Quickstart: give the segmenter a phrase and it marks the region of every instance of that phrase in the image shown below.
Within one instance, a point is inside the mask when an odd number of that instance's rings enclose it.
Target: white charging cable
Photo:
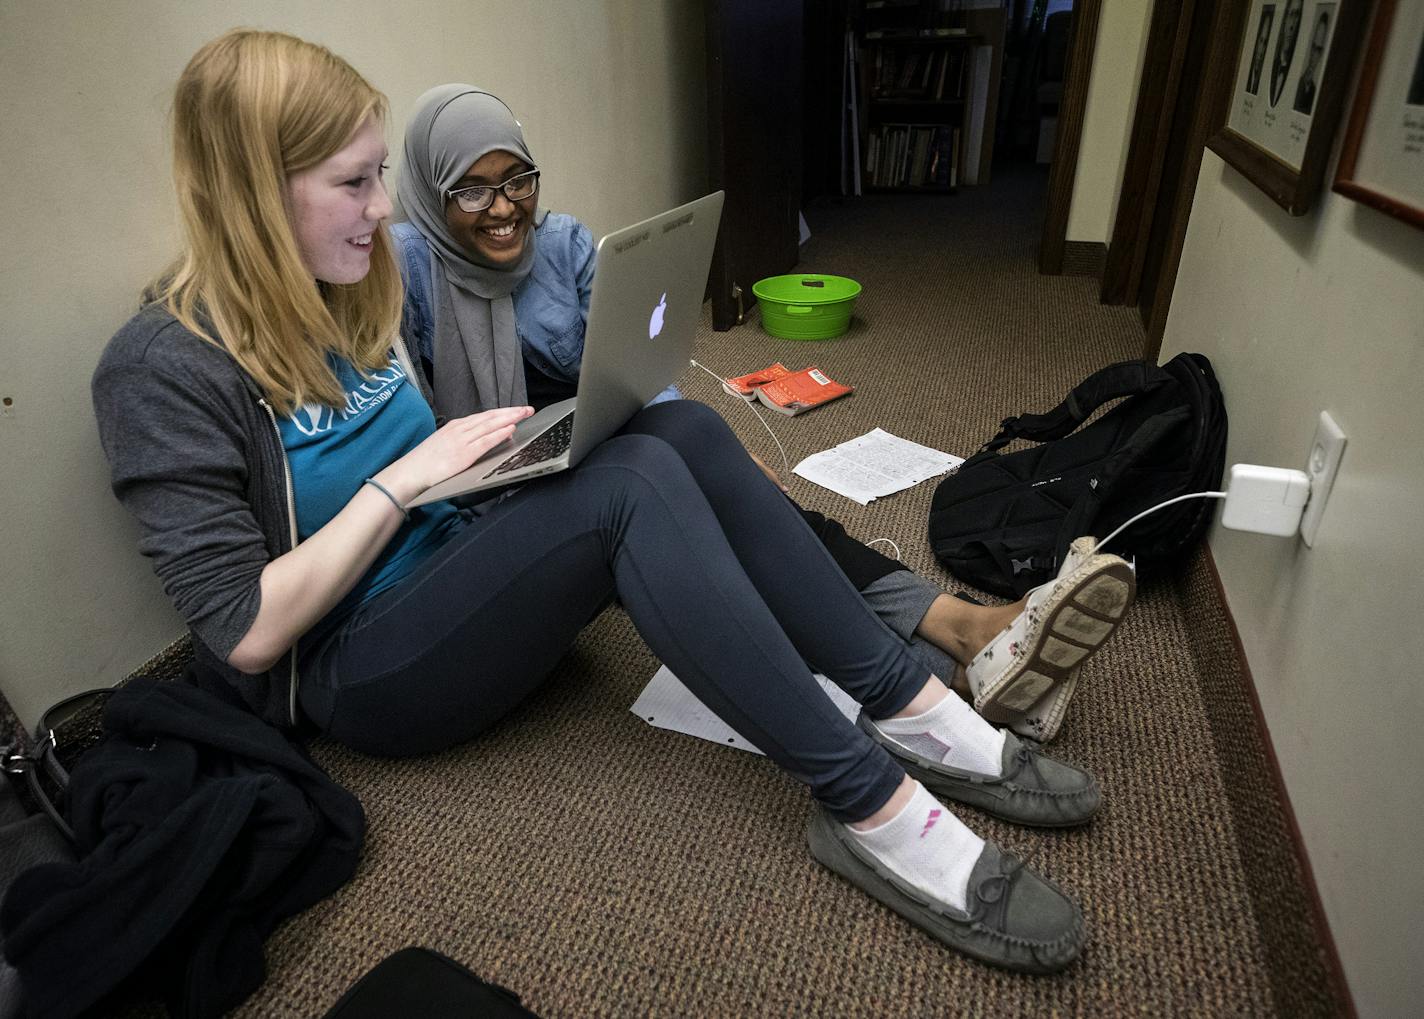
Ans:
[[[723,393],[740,403],[746,406],[769,433],[781,454],[785,471],[785,476],[789,479],[793,473],[789,462],[789,458],[781,442],[754,404],[738,396],[732,396],[722,389]],[[716,380],[720,388],[725,385],[725,378],[694,359],[690,359],[690,364],[700,369]]]
[[[1187,500],[1198,498],[1211,498],[1226,499],[1229,493],[1222,491],[1209,491],[1186,494],[1167,500],[1139,513],[1121,525],[1096,545],[1094,551],[1099,552],[1113,539],[1134,523],[1155,512],[1168,506]]]
[[[889,544],[893,548],[895,553],[894,557],[896,561],[901,561],[902,555],[900,548],[893,540],[887,537],[879,537],[866,542],[867,546],[872,546],[880,542],[884,542]]]
[[[740,397],[730,397],[737,402],[747,405],[771,436],[781,454],[787,477],[791,476],[792,472],[787,454],[782,444],[753,403]],[[880,542],[888,543],[894,551],[894,557],[896,561],[901,561],[903,557],[900,547],[895,541],[887,537],[879,537],[866,542],[866,546],[872,546]],[[724,386],[726,379],[692,358],[689,363],[705,372],[718,382],[720,387]],[[724,390],[724,395],[732,396]]]
[[[1227,502],[1220,523],[1227,528],[1283,537],[1297,533],[1304,510],[1310,499],[1312,483],[1306,472],[1293,469],[1237,463],[1230,468],[1228,490],[1190,493],[1167,500],[1136,515],[1117,528],[1097,545],[1098,550],[1138,520],[1165,507],[1188,499],[1203,498],[1223,499]]]

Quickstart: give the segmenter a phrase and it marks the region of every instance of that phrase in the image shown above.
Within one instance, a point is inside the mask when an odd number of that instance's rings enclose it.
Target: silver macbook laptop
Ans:
[[[513,437],[466,470],[427,490],[408,505],[414,506],[523,481],[572,468],[596,446],[619,430],[648,401],[672,383],[686,366],[692,352],[724,197],[720,191],[605,236],[599,241],[583,358],[576,396],[545,408],[519,424]]]

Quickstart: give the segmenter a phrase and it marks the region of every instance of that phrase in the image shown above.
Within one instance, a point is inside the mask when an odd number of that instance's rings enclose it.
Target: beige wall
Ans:
[[[135,531],[110,493],[90,411],[88,380],[103,344],[135,307],[138,290],[172,253],[177,239],[163,123],[172,85],[188,57],[208,38],[237,25],[286,30],[330,46],[388,94],[394,111],[388,137],[398,164],[400,128],[414,99],[431,84],[460,79],[489,88],[512,103],[545,174],[545,206],[579,214],[597,233],[697,195],[706,183],[703,6],[683,0],[588,0],[395,3],[359,0],[338,4],[290,0],[95,3],[91,0],[8,0],[0,8],[0,134],[8,158],[0,214],[7,235],[0,249],[0,334],[5,366],[0,378],[0,422],[0,510],[8,545],[0,591],[0,688],[27,724],[64,692],[118,679],[182,632],[147,564],[134,550]]]
[[[1415,1014],[1424,995],[1424,973],[1417,961],[1418,914],[1424,901],[1424,873],[1418,851],[1424,836],[1419,784],[1424,765],[1420,725],[1424,715],[1424,539],[1418,530],[1424,499],[1424,233],[1328,191],[1309,215],[1293,219],[1210,151],[1203,163],[1162,351],[1163,360],[1184,349],[1209,355],[1222,381],[1231,420],[1228,461],[1303,468],[1319,410],[1329,410],[1350,440],[1313,549],[1297,541],[1215,529],[1210,540],[1353,994],[1363,1017]]]
[[[1152,0],[1102,0],[1093,66],[1088,93],[1066,237],[1069,241],[1108,242],[1111,236],[1120,191],[1152,7]]]

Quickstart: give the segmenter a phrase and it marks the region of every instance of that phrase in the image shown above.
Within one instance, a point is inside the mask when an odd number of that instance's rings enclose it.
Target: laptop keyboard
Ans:
[[[524,467],[559,457],[568,450],[571,443],[574,414],[573,410],[563,417],[522,450],[507,459],[485,476],[487,478],[509,473]]]

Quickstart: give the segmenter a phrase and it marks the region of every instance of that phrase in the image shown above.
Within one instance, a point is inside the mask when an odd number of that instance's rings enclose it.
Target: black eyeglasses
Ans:
[[[469,214],[485,211],[493,204],[496,192],[501,190],[512,203],[529,198],[537,192],[540,171],[536,168],[515,176],[497,186],[475,186],[446,192],[446,198],[454,200],[462,211]]]

